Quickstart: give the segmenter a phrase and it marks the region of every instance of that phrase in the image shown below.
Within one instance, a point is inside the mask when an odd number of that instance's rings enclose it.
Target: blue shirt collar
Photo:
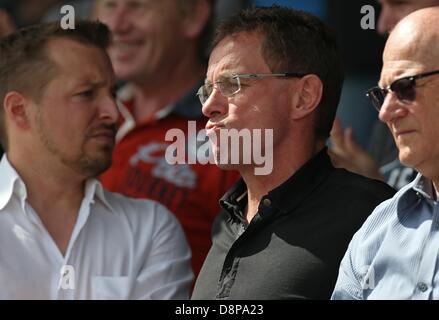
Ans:
[[[435,193],[431,179],[424,176],[419,172],[414,180],[399,191],[396,196],[398,197],[398,209],[405,210],[413,205],[421,199],[423,199],[430,203],[434,201],[435,197],[434,193]]]

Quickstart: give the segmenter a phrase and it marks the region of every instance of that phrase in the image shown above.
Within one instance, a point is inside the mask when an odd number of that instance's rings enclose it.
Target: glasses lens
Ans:
[[[380,87],[376,87],[371,89],[370,89],[367,94],[369,98],[370,98],[373,105],[379,112],[384,102],[386,94],[387,94],[387,90],[379,88]]]
[[[395,93],[399,100],[406,101],[414,101],[415,99],[415,80],[413,79],[400,79],[391,84],[391,90]]]
[[[236,93],[240,90],[240,82],[239,77],[234,76],[236,77],[226,78],[218,82],[218,86],[223,96],[230,96]]]
[[[204,105],[204,101],[205,102],[207,98],[206,98],[204,86],[202,86],[198,89],[197,94],[197,95],[202,105],[203,103]]]
[[[212,85],[208,84],[204,84],[206,85],[201,86],[198,91],[197,94],[200,100],[201,104],[203,104],[206,102],[210,95],[212,91]]]

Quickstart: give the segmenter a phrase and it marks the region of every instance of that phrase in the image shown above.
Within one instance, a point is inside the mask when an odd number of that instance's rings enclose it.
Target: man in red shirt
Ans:
[[[169,164],[165,158],[166,148],[176,141],[166,141],[165,136],[169,129],[181,129],[188,139],[188,121],[196,121],[197,131],[204,129],[206,120],[202,114],[196,91],[203,81],[206,69],[204,44],[209,31],[212,1],[208,0],[164,0],[160,1],[130,0],[102,0],[98,4],[96,13],[99,19],[108,25],[113,34],[114,43],[109,52],[117,77],[128,83],[117,93],[123,104],[120,108],[124,120],[118,132],[118,142],[113,157],[113,165],[101,178],[104,186],[111,190],[133,197],[154,199],[160,202],[176,215],[183,227],[192,250],[192,265],[196,276],[211,245],[211,225],[219,209],[218,200],[237,179],[238,173],[222,171],[213,164]],[[190,147],[191,144],[187,138],[185,147],[188,152],[193,152]]]

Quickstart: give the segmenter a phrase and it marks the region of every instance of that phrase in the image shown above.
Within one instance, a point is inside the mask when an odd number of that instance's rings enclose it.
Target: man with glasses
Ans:
[[[278,7],[248,9],[229,19],[218,28],[205,82],[198,92],[204,113],[209,119],[206,128],[210,138],[228,131],[253,129],[272,130],[272,147],[259,146],[264,153],[272,153],[273,171],[267,175],[255,174],[256,160],[250,163],[227,161],[217,163],[222,169],[237,169],[243,177],[221,200],[222,210],[216,219],[212,231],[213,243],[196,283],[192,299],[329,299],[336,279],[338,266],[352,236],[376,205],[393,194],[393,190],[384,183],[371,180],[332,166],[325,145],[335,115],[343,80],[340,56],[333,36],[317,18],[304,12]],[[225,151],[238,152],[212,139],[212,148],[215,159],[225,158]],[[241,140],[238,149],[246,149]]]
[[[117,78],[125,81],[125,85],[118,91],[118,98],[122,100],[121,111],[123,123],[118,132],[113,164],[101,177],[102,184],[110,190],[132,197],[153,199],[165,205],[180,220],[192,250],[192,265],[195,275],[197,275],[210,247],[211,226],[218,211],[218,201],[230,186],[238,180],[237,172],[225,172],[217,168],[214,164],[186,163],[174,164],[166,159],[166,151],[170,145],[177,142],[166,140],[167,132],[172,129],[184,131],[186,143],[179,145],[187,154],[194,151],[191,146],[196,144],[189,130],[189,122],[195,123],[197,133],[204,128],[207,119],[203,116],[196,94],[206,70],[206,40],[209,38],[213,0],[98,0],[96,9],[97,17],[108,25],[113,35],[114,43],[108,50]]]
[[[438,285],[439,281],[438,264],[439,240],[438,236],[439,220],[438,212],[439,166],[438,124],[439,118],[439,30],[436,25],[439,20],[439,6],[417,11],[404,18],[390,35],[386,45],[383,57],[383,66],[379,86],[369,90],[368,95],[379,112],[379,117],[390,129],[399,151],[399,158],[403,164],[415,168],[419,173],[413,182],[404,187],[391,199],[378,206],[363,226],[355,235],[341,264],[338,281],[333,294],[333,299],[439,299]]]
[[[332,159],[337,166],[345,168],[353,172],[385,181],[394,188],[399,189],[403,187],[413,180],[416,175],[415,169],[402,165],[398,158],[398,150],[386,125],[377,119],[372,131],[367,151],[361,148],[353,138],[352,130],[344,130],[339,122],[335,121],[331,136],[331,155]],[[406,0],[402,1],[390,0],[378,0],[381,10],[378,22],[377,29],[378,33],[384,36],[388,34],[403,17],[415,11],[420,9],[439,5],[439,0]]]

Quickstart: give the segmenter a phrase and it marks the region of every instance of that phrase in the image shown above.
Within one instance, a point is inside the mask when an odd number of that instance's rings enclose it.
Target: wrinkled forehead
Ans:
[[[208,69],[206,77],[207,81],[216,81],[218,78],[235,74],[244,73],[257,73],[270,72],[269,68],[264,59],[261,52],[261,46],[262,40],[261,36],[246,33],[242,33],[233,36],[229,36],[220,41],[213,50],[210,56]]]
[[[437,69],[439,68],[439,45],[432,40],[431,36],[427,36],[419,32],[414,32],[412,28],[405,29],[399,28],[398,33],[392,33],[386,44],[383,55],[383,67],[380,81],[380,85],[384,86],[388,85],[393,81],[399,78]]]
[[[415,61],[409,60],[393,60],[384,62],[379,82],[379,86],[386,87],[396,80],[401,78],[415,75],[430,70],[427,70],[424,64]]]

